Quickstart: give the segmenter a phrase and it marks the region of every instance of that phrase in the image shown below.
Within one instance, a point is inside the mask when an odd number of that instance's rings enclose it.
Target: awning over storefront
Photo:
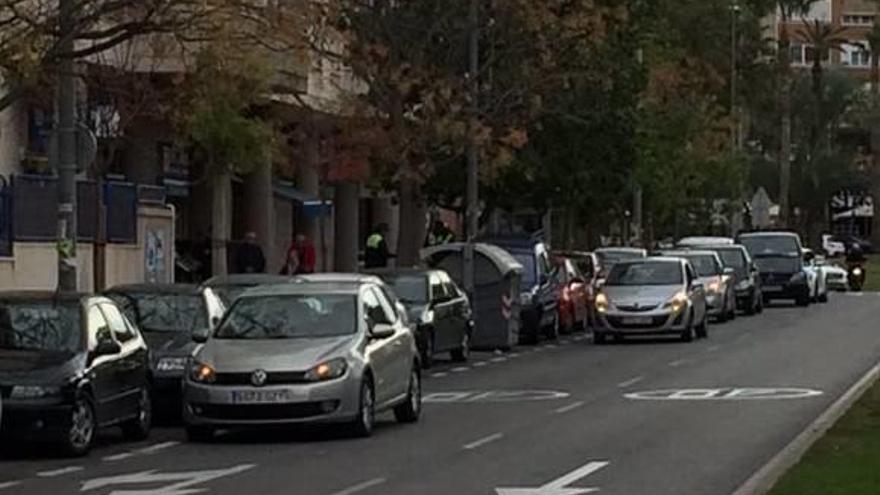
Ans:
[[[278,182],[275,186],[274,190],[276,195],[283,198],[299,203],[307,215],[312,215],[317,216],[322,214],[327,216],[332,211],[333,205],[332,200],[327,199],[323,200],[305,192],[288,183]]]

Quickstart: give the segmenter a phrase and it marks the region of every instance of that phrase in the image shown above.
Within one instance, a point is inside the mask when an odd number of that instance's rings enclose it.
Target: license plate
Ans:
[[[291,402],[297,399],[297,395],[289,390],[238,390],[231,392],[231,402],[238,404],[260,404],[283,403]]]
[[[772,285],[768,286],[764,286],[763,289],[764,292],[780,292],[784,289],[783,288],[782,286],[775,285]]]
[[[647,325],[653,323],[653,318],[649,317],[623,317],[622,321],[624,325]]]

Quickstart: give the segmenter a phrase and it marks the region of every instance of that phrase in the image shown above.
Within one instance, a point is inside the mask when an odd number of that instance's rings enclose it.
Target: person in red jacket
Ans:
[[[312,241],[305,234],[296,234],[295,243],[299,256],[299,262],[298,273],[308,274],[316,272],[316,250]]]

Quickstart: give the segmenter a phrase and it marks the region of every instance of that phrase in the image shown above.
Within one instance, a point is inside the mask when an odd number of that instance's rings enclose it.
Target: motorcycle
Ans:
[[[848,269],[848,277],[849,287],[851,291],[859,292],[862,291],[866,276],[866,273],[864,265],[860,263],[852,263]]]

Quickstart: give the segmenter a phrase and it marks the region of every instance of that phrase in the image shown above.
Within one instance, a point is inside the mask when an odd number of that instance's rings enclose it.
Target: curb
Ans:
[[[853,404],[859,400],[870,387],[880,379],[880,364],[877,364],[864,375],[814,421],[760,469],[734,491],[732,495],[763,495],[769,492],[785,473],[797,463],[815,442],[825,434],[850,408]]]

